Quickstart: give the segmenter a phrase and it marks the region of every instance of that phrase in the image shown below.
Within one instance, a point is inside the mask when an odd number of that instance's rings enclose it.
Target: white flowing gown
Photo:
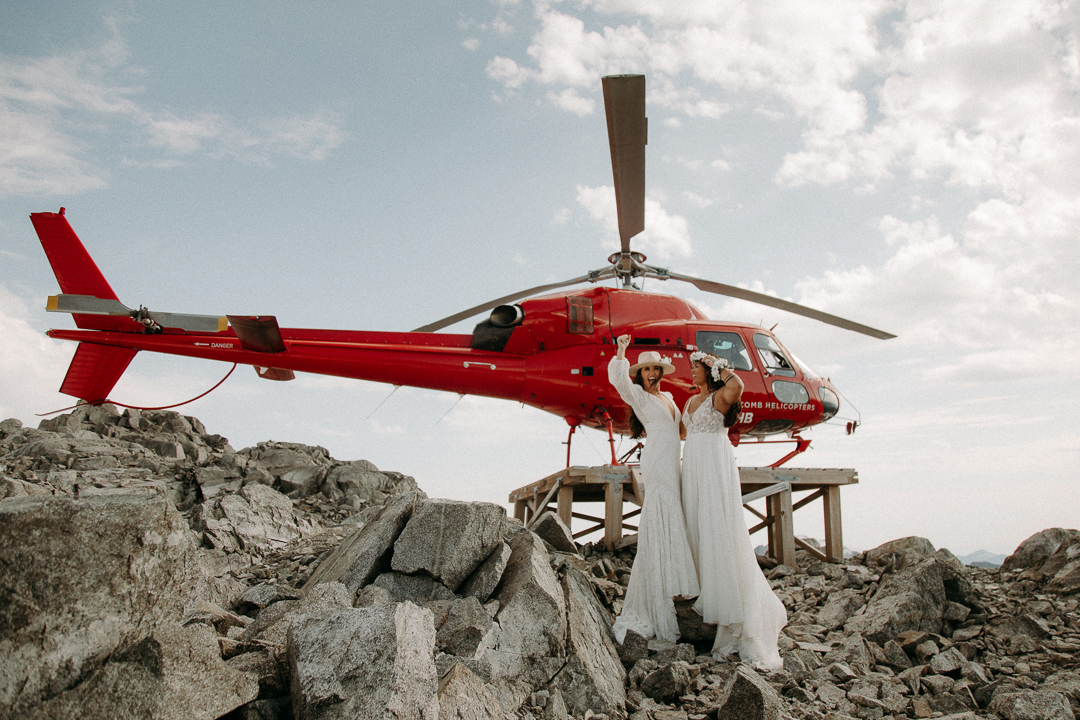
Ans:
[[[630,365],[629,360],[616,358],[609,363],[609,380],[646,428],[647,440],[641,454],[641,472],[646,489],[639,521],[637,551],[622,610],[613,627],[616,638],[621,644],[628,628],[645,637],[674,641],[680,636],[673,599],[677,595],[692,597],[699,593],[693,557],[688,541],[680,498],[679,451],[679,424],[671,409],[676,407],[669,393],[664,393],[671,406],[632,382],[628,373]]]
[[[733,448],[723,425],[723,416],[714,408],[711,395],[691,415],[688,402],[682,417],[687,433],[683,454],[682,479],[682,501],[690,545],[698,570],[700,593],[695,608],[707,623],[716,623],[718,628],[712,655],[721,660],[736,651],[742,660],[760,669],[773,670],[783,667],[777,645],[779,633],[787,621],[786,611],[758,566],[743,514],[739,476]]]

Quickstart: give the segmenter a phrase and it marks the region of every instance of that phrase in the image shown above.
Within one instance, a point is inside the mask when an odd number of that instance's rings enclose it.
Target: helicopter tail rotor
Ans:
[[[95,297],[87,295],[62,294],[49,297],[46,308],[48,312],[60,312],[83,316],[90,315],[97,316],[130,317],[148,330],[153,331],[163,328],[173,328],[195,333],[213,333],[222,332],[227,329],[228,322],[226,317],[153,311],[140,307],[137,311],[129,308],[116,299]]]

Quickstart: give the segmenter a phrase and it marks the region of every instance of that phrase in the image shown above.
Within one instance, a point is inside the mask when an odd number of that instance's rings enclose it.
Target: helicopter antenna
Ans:
[[[834,385],[833,388],[855,412],[857,417],[855,420],[847,423],[847,434],[852,434],[856,428],[862,424],[861,417],[861,413],[847,397],[837,388]]]
[[[391,391],[369,414],[366,419],[370,419],[381,406],[399,389],[400,389],[401,385],[395,385]]]
[[[439,424],[456,406],[465,396],[465,393],[459,393],[458,398],[435,424]]]

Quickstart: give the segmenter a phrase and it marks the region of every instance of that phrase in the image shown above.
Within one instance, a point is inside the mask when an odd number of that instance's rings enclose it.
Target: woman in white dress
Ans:
[[[682,418],[686,434],[682,471],[682,501],[690,544],[698,570],[700,594],[695,607],[706,622],[719,625],[712,651],[713,658],[722,659],[736,651],[742,660],[761,670],[774,670],[783,667],[777,645],[779,633],[787,621],[786,611],[759,568],[744,519],[738,470],[727,430],[736,420],[743,388],[742,380],[728,368],[726,362],[701,352],[691,354],[694,382],[700,392],[688,400]]]
[[[664,372],[672,372],[676,368],[654,351],[643,352],[633,367],[624,356],[631,337],[625,334],[617,339],[618,353],[608,366],[609,380],[634,413],[631,422],[635,437],[640,437],[642,429],[648,438],[641,455],[641,471],[646,490],[639,521],[637,551],[622,610],[613,627],[616,638],[621,644],[628,628],[645,637],[675,641],[680,635],[673,600],[675,596],[694,597],[698,592],[696,573],[687,537],[680,498],[679,453],[680,438],[678,412],[670,393],[660,392],[659,385]]]

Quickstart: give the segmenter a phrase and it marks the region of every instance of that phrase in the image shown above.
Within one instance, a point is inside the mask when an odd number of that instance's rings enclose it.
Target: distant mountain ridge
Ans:
[[[958,559],[965,564],[977,567],[994,569],[999,568],[1007,556],[1003,554],[996,554],[983,550],[979,550],[964,556],[959,556]]]

